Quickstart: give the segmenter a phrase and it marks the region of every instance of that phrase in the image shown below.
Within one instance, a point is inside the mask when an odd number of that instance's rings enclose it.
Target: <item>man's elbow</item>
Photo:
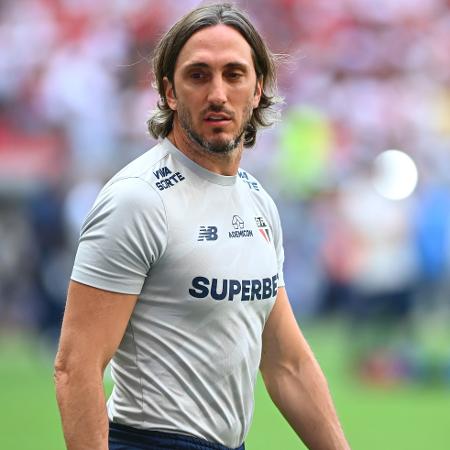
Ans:
[[[264,364],[260,366],[261,374],[267,389],[270,391],[279,387],[290,380],[299,378],[302,371],[302,363],[298,360],[291,360],[289,361],[280,361]]]
[[[61,389],[68,384],[70,371],[69,366],[68,360],[65,356],[58,352],[55,359],[53,369],[53,380],[57,393]]]
[[[74,355],[67,354],[62,352],[58,352],[55,359],[53,370],[53,378],[56,388],[62,388],[68,385],[72,381],[78,378],[82,378],[84,373],[90,372],[95,374],[97,372],[89,363],[89,361],[78,358]]]
[[[313,358],[312,354],[304,352],[305,353],[296,352],[288,355],[268,358],[262,358],[260,366],[260,370],[263,378],[274,378],[297,377],[303,371],[304,367],[312,362]]]
[[[56,389],[63,389],[70,384],[80,382],[85,382],[88,380],[98,381],[103,379],[103,374],[109,360],[105,360],[97,355],[89,357],[89,354],[84,353],[84,356],[81,351],[72,352],[72,351],[67,352],[58,351],[55,359],[53,371],[53,378]]]
[[[304,378],[309,376],[313,370],[315,377],[322,379],[323,375],[319,367],[317,362],[312,353],[304,353],[306,354],[296,355],[289,358],[281,359],[274,361],[267,361],[263,364],[260,365],[261,374],[267,389],[269,391],[281,389],[283,385],[289,385],[293,383],[298,386],[301,386],[304,382]]]

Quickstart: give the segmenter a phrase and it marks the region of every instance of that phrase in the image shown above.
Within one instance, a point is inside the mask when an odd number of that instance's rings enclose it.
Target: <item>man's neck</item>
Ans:
[[[171,142],[175,146],[190,159],[207,170],[220,175],[233,176],[237,174],[243,150],[243,144],[241,143],[233,150],[224,154],[218,153],[214,153],[203,148],[198,144],[190,139],[185,133],[180,130],[173,129],[167,137]]]

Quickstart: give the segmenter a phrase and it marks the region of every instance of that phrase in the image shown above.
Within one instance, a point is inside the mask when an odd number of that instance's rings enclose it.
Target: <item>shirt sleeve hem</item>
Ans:
[[[77,271],[74,271],[71,276],[71,280],[96,288],[111,292],[124,294],[135,295],[140,295],[142,288],[142,284],[138,285],[127,284],[122,282],[114,282],[114,280],[109,279],[107,280],[94,276],[81,273]]]

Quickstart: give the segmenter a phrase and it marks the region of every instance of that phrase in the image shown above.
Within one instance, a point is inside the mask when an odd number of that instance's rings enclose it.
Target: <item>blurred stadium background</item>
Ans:
[[[287,286],[296,315],[327,376],[346,432],[354,449],[439,450],[450,449],[450,279],[450,2],[446,0],[316,0],[251,0],[235,2],[248,11],[274,52],[291,55],[280,69],[279,86],[286,99],[280,124],[260,134],[256,148],[246,152],[243,166],[259,178],[278,203],[284,229]],[[156,101],[149,65],[153,45],[176,18],[200,2],[192,0],[3,0],[0,4],[0,332],[0,449],[64,449],[51,378],[52,364],[80,225],[102,184],[119,168],[154,144],[146,132],[145,120]],[[248,441],[248,450],[303,449],[258,384],[255,419]]]

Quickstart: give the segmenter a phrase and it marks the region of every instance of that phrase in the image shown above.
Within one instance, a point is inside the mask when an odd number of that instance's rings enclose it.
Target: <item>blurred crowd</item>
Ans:
[[[449,272],[450,246],[450,0],[343,0],[338,2],[297,0],[249,0],[235,2],[247,10],[273,51],[280,55],[279,88],[285,99],[280,123],[259,135],[256,148],[246,152],[243,165],[258,177],[277,201],[284,226],[287,286],[297,315],[306,317],[339,314],[349,318],[354,327],[378,321],[384,325],[410,323],[413,317],[448,315],[450,300]],[[3,0],[0,9],[0,326],[34,329],[53,341],[57,336],[80,226],[101,185],[120,167],[155,144],[146,131],[145,122],[157,99],[152,83],[150,60],[156,40],[176,19],[200,1],[113,0]],[[382,151],[393,148],[403,150],[416,162],[420,181],[412,196],[395,202],[381,197],[373,188],[373,159]]]

